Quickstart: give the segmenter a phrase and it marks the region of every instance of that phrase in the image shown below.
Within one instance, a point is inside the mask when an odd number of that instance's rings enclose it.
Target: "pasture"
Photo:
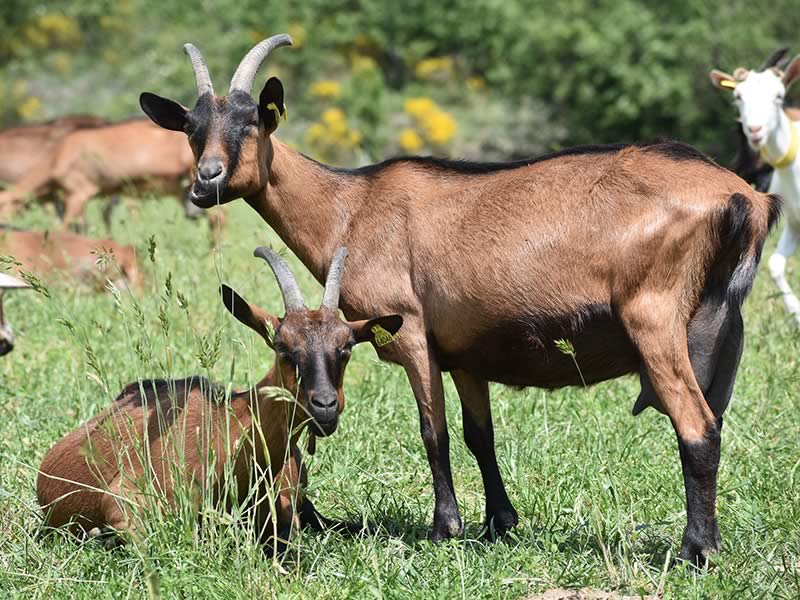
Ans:
[[[497,544],[480,540],[484,492],[476,463],[462,441],[461,412],[449,377],[446,389],[454,479],[465,526],[464,537],[436,545],[426,541],[434,498],[413,395],[400,367],[379,363],[368,345],[358,346],[345,381],[347,403],[336,435],[318,441],[316,455],[309,459],[309,493],[324,516],[367,521],[376,531],[352,538],[335,533],[300,532],[280,563],[268,558],[240,525],[224,514],[206,514],[203,530],[184,515],[166,514],[150,523],[141,542],[110,551],[60,535],[41,540],[35,535],[41,519],[34,492],[36,469],[48,448],[67,432],[109,404],[122,386],[141,377],[179,377],[197,372],[242,389],[260,379],[274,357],[259,338],[233,320],[219,301],[218,284],[224,281],[269,311],[282,314],[280,293],[266,265],[251,256],[257,244],[283,248],[279,238],[242,202],[229,203],[224,241],[216,253],[210,250],[205,220],[187,222],[173,197],[128,201],[107,232],[101,222],[99,201],[89,206],[90,235],[137,245],[146,280],[142,296],[98,294],[62,283],[6,294],[5,310],[17,333],[17,349],[0,362],[0,591],[5,598],[136,598],[159,593],[166,598],[350,598],[511,598],[530,597],[552,588],[591,588],[635,597],[660,594],[667,598],[796,598],[800,596],[800,340],[762,264],[754,290],[745,305],[746,346],[731,406],[724,419],[718,507],[724,549],[706,574],[683,566],[670,568],[685,522],[684,495],[676,439],[668,420],[651,409],[634,419],[630,412],[640,386],[632,376],[584,389],[518,391],[494,385],[492,389],[499,465],[522,522]],[[54,216],[38,207],[17,218],[16,224],[39,229],[57,226]],[[322,289],[289,254],[310,305],[319,299]],[[790,264],[789,281],[800,287],[800,272]],[[764,253],[775,247],[774,232]]]

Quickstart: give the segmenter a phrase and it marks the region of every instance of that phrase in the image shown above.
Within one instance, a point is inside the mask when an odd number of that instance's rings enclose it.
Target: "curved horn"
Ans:
[[[249,94],[251,93],[256,74],[260,66],[273,49],[283,46],[292,45],[292,38],[287,34],[278,34],[270,37],[260,42],[249,51],[240,62],[232,78],[229,90],[229,94],[236,90],[240,90]]]
[[[192,43],[186,43],[184,46],[184,51],[190,59],[194,73],[197,87],[198,97],[202,96],[206,93],[214,93],[211,80],[207,66],[199,50]]]
[[[789,52],[790,48],[788,47],[781,47],[772,52],[764,62],[757,70],[759,71],[764,71],[772,67],[779,67],[781,63]]]
[[[344,268],[344,261],[348,253],[347,248],[343,246],[338,248],[332,260],[326,280],[323,298],[320,308],[324,308],[337,309],[338,307],[341,285],[341,281]]]
[[[264,259],[269,265],[274,273],[283,297],[285,308],[287,312],[294,310],[300,310],[305,308],[305,303],[301,292],[295,278],[286,262],[275,252],[271,248],[263,247],[257,247],[254,252],[254,256]]]

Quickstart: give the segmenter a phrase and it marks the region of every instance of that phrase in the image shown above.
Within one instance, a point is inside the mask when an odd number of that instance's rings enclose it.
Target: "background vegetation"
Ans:
[[[53,442],[110,403],[121,386],[140,377],[179,376],[199,372],[241,388],[258,380],[273,359],[262,343],[227,314],[216,295],[220,280],[232,284],[247,298],[280,313],[280,296],[265,264],[250,257],[254,246],[281,242],[241,201],[231,204],[223,247],[210,253],[205,222],[185,222],[174,198],[128,199],[109,232],[99,225],[100,200],[91,204],[90,234],[137,245],[148,279],[142,297],[97,295],[66,283],[48,281],[49,297],[31,291],[8,293],[4,309],[17,334],[17,349],[0,361],[0,596],[28,598],[119,598],[147,596],[149,580],[168,598],[523,597],[553,587],[591,587],[635,595],[662,593],[668,598],[800,598],[800,396],[800,341],[764,271],[746,305],[747,348],[724,431],[719,503],[724,549],[707,575],[665,567],[678,547],[686,515],[675,437],[667,420],[650,410],[635,419],[629,415],[639,384],[631,377],[592,387],[552,392],[493,387],[498,457],[522,524],[503,542],[491,545],[478,540],[484,502],[480,474],[461,438],[461,416],[450,380],[447,393],[455,486],[466,523],[465,538],[434,546],[425,541],[434,501],[413,397],[402,370],[377,362],[373,350],[359,346],[346,375],[347,408],[336,436],[320,442],[310,466],[310,492],[321,511],[333,517],[363,518],[378,526],[378,533],[355,539],[306,533],[297,538],[281,567],[273,565],[235,522],[209,514],[205,532],[174,514],[153,522],[143,545],[110,552],[65,538],[43,542],[33,537],[42,518],[34,496],[35,470]],[[376,0],[196,0],[100,0],[36,2],[9,0],[0,3],[0,120],[4,125],[84,111],[116,119],[139,115],[138,93],[148,89],[192,104],[195,87],[181,44],[191,40],[204,51],[218,90],[224,90],[235,65],[251,44],[272,33],[290,31],[297,48],[277,50],[264,72],[283,78],[290,115],[279,135],[318,158],[353,165],[406,151],[494,159],[520,157],[574,143],[676,137],[726,159],[735,118],[726,98],[707,83],[708,68],[758,64],[776,46],[794,41],[800,15],[788,0],[775,0],[768,9],[740,0],[719,4],[690,0],[681,2],[472,0],[383,2]],[[55,226],[53,213],[35,206],[15,223],[41,229]],[[319,298],[320,289],[290,255],[308,297]],[[789,269],[791,285],[800,286],[798,271]]]
[[[28,290],[6,294],[5,313],[17,331],[17,349],[0,361],[0,595],[4,598],[143,598],[154,576],[164,598],[514,598],[556,587],[588,587],[637,595],[663,591],[666,598],[754,598],[793,599],[800,596],[800,397],[800,341],[764,269],[746,306],[747,346],[723,433],[719,504],[723,549],[710,573],[702,576],[684,568],[664,569],[678,548],[686,517],[676,438],[667,419],[650,410],[635,418],[629,414],[639,388],[634,376],[583,389],[519,391],[492,386],[499,463],[522,523],[506,540],[492,545],[479,540],[484,493],[478,468],[462,440],[461,413],[452,383],[445,378],[455,487],[466,526],[465,537],[436,546],[424,541],[432,519],[433,493],[413,396],[402,369],[378,362],[371,347],[357,346],[345,380],[346,409],[335,437],[320,441],[310,464],[310,492],[320,510],[328,516],[366,520],[378,526],[378,533],[355,539],[307,532],[296,538],[281,568],[274,566],[240,525],[217,513],[206,513],[203,533],[184,512],[151,520],[143,545],[109,552],[92,543],[78,544],[64,534],[46,542],[33,537],[42,518],[34,494],[35,471],[48,449],[62,436],[109,404],[122,385],[141,377],[180,376],[198,372],[241,389],[256,382],[272,363],[272,352],[222,307],[217,291],[220,280],[231,285],[247,299],[281,315],[280,294],[267,266],[251,255],[256,244],[282,244],[242,201],[230,205],[226,241],[219,252],[209,253],[204,222],[185,222],[178,203],[169,198],[134,202],[116,216],[112,236],[139,246],[148,281],[142,297],[94,295],[68,284],[50,283],[50,298]],[[319,300],[322,291],[294,258],[289,256],[310,303]],[[42,228],[53,223],[53,216],[35,208],[18,223]],[[94,202],[90,221],[94,235],[105,234],[99,222],[100,202]],[[155,241],[155,262],[149,259],[150,236]],[[792,272],[791,285],[800,286],[800,275]]]
[[[189,3],[182,0],[52,0],[45,2],[10,0],[0,5],[0,122],[5,125],[73,112],[89,112],[116,119],[139,114],[138,93],[147,89],[193,103],[192,73],[180,47],[191,40],[206,54],[217,89],[224,90],[239,59],[252,44],[269,34],[287,31],[293,35],[297,48],[277,51],[265,70],[284,79],[291,119],[281,135],[319,158],[353,165],[395,154],[420,152],[494,159],[526,156],[568,144],[641,140],[665,135],[692,143],[728,161],[734,117],[726,96],[711,88],[706,74],[712,66],[758,65],[772,49],[795,41],[800,20],[793,0],[775,0],[768,7],[744,0],[721,3],[687,0],[654,3],[631,0],[571,0],[555,4],[538,0],[449,0],[445,2],[365,0],[204,0]]]

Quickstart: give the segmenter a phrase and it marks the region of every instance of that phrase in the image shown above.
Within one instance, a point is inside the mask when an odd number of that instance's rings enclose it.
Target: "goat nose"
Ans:
[[[762,126],[750,126],[749,128],[752,134],[757,134],[762,130]]]
[[[328,410],[336,406],[338,401],[336,394],[311,394],[311,402],[314,407],[321,409]]]
[[[223,171],[223,165],[221,160],[217,158],[205,159],[199,166],[198,171],[200,179],[206,181],[206,182],[211,181],[218,177]]]

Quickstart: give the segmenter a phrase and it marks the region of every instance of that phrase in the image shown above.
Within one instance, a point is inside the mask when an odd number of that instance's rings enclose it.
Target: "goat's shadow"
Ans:
[[[516,527],[499,536],[490,535],[483,523],[466,521],[464,525],[464,532],[456,539],[478,552],[488,551],[497,544],[528,547],[546,553],[556,551],[565,555],[594,554],[602,561],[606,561],[609,551],[615,556],[619,555],[618,548],[624,545],[626,554],[634,554],[639,563],[655,570],[661,570],[671,554],[670,566],[676,566],[674,539],[663,532],[666,522],[639,524],[631,530],[615,533],[609,540],[600,540],[588,523],[570,528],[556,526],[545,527],[530,521],[521,523]],[[417,514],[399,507],[388,510],[379,510],[367,518],[363,515],[348,515],[347,520],[334,522],[339,526],[314,530],[307,527],[304,535],[325,535],[330,533],[350,539],[371,538],[378,540],[395,540],[417,550],[426,544],[432,544],[429,540],[430,523],[420,522]],[[303,552],[300,548],[301,562]]]

